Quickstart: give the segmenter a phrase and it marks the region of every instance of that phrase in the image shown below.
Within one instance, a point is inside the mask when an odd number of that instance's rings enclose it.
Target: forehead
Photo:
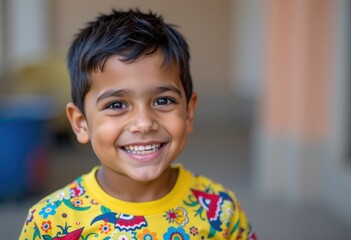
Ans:
[[[131,83],[135,82],[135,83],[143,85],[165,82],[172,82],[175,84],[181,84],[179,67],[173,62],[167,63],[165,62],[162,54],[158,53],[150,55],[143,56],[133,61],[123,61],[122,57],[118,55],[113,55],[107,59],[102,69],[98,68],[90,74],[91,87],[101,87],[112,84],[115,85]]]

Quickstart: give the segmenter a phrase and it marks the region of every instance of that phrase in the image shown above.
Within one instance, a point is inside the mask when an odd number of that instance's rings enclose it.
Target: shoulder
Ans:
[[[192,180],[191,189],[195,191],[200,191],[205,192],[209,194],[212,194],[219,195],[224,197],[225,195],[228,200],[230,198],[233,202],[237,201],[234,193],[233,190],[228,188],[221,183],[206,176],[194,173],[188,170],[184,170],[189,172],[192,176]]]
[[[27,222],[31,220],[31,216],[38,215],[42,215],[42,217],[46,218],[51,215],[55,213],[57,208],[62,204],[71,206],[75,204],[73,200],[87,194],[86,193],[85,188],[82,180],[87,175],[82,175],[71,182],[65,186],[61,188],[56,190],[48,195],[44,197],[36,203],[29,209],[29,213],[28,217]]]
[[[54,236],[57,234],[65,232],[74,227],[78,231],[80,226],[80,222],[83,222],[84,216],[89,213],[93,205],[97,205],[85,190],[83,183],[86,175],[83,175],[62,188],[61,188],[41,199],[29,209],[28,214],[23,226],[20,239],[35,239],[39,236],[41,236],[45,239],[49,236]],[[80,218],[77,218],[78,214]]]
[[[225,187],[225,186],[218,182],[205,176],[192,173],[189,171],[192,175],[192,178],[190,186],[190,191],[189,195],[185,204],[189,203],[194,204],[196,202],[210,213],[217,214],[220,212],[224,212],[228,213],[227,218],[228,221],[232,221],[234,216],[235,219],[240,210],[240,206],[235,195],[233,191]]]
[[[188,198],[184,203],[188,208],[194,208],[199,212],[205,211],[212,229],[219,231],[223,230],[223,235],[231,239],[257,239],[243,209],[242,208],[234,192],[218,182],[205,176],[192,173],[191,193]]]

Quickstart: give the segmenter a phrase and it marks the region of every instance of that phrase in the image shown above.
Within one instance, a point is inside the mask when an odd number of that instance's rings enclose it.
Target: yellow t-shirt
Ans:
[[[185,169],[181,165],[177,165],[179,174],[174,188],[162,198],[154,201],[139,203],[125,202],[110,196],[100,187],[95,177],[98,166],[89,173],[82,176],[70,184],[43,199],[30,209],[19,239],[35,240],[40,239],[54,239],[87,240],[94,239],[113,240],[146,239],[150,240],[163,239],[257,239],[245,215],[233,193],[217,183],[205,177],[195,175]]]

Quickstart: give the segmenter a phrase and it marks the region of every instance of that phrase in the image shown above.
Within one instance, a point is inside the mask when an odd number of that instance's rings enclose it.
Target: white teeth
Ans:
[[[129,145],[124,147],[129,153],[138,154],[147,154],[158,151],[161,145],[162,144],[151,144],[153,145],[148,145],[144,146],[144,145],[137,146]]]

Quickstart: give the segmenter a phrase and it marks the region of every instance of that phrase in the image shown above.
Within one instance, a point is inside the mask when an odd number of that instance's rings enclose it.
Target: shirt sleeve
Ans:
[[[19,240],[27,240],[42,239],[41,236],[41,232],[38,226],[34,220],[35,211],[37,210],[30,209],[28,213],[28,215],[25,221],[20,234]]]
[[[256,240],[257,238],[255,233],[243,209],[241,208],[240,203],[237,202],[236,210],[233,219],[232,223],[230,227],[229,238],[227,239],[234,240]]]

